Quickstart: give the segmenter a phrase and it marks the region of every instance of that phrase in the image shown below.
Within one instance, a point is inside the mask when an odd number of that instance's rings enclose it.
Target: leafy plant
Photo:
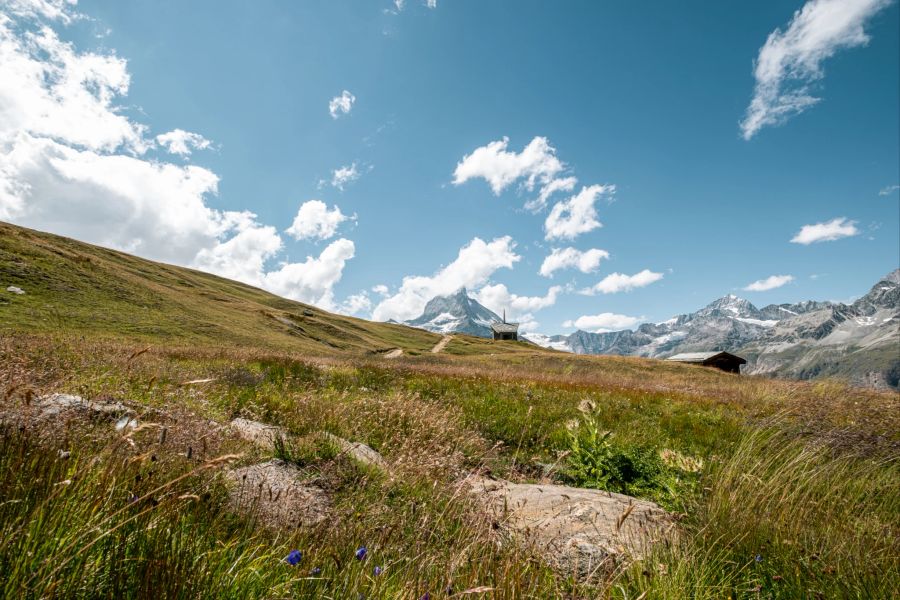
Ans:
[[[689,495],[694,491],[697,475],[665,462],[656,448],[644,445],[616,443],[612,432],[602,431],[594,418],[589,416],[582,419],[580,426],[569,432],[569,447],[567,477],[575,486],[601,489],[654,500],[670,509],[682,508]]]

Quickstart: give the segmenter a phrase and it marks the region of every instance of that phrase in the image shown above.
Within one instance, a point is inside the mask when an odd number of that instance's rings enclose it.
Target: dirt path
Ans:
[[[441,353],[453,338],[453,335],[445,335],[431,350],[432,353]]]
[[[403,349],[398,348],[384,354],[385,359],[386,358],[391,359],[400,357],[403,353]]]

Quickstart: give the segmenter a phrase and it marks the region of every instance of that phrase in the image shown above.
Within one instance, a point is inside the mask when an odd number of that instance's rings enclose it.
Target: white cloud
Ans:
[[[389,293],[389,289],[387,285],[381,284],[377,284],[371,288],[371,291],[381,296],[387,296]]]
[[[477,301],[497,314],[501,314],[505,309],[510,319],[530,320],[531,314],[555,304],[559,295],[563,290],[562,286],[553,286],[549,288],[545,296],[521,296],[510,292],[504,284],[497,284],[493,285],[485,285],[473,295]]]
[[[545,220],[545,239],[573,239],[579,235],[603,226],[597,218],[595,202],[602,195],[615,193],[615,186],[592,185],[585,187],[577,194],[555,204]]]
[[[343,214],[336,204],[330,211],[326,204],[319,200],[309,200],[301,205],[291,226],[285,231],[296,240],[307,239],[315,239],[324,240],[333,237],[341,223],[352,218]]]
[[[749,291],[760,292],[775,289],[783,286],[791,282],[795,279],[792,275],[772,275],[770,277],[756,281],[744,287],[744,291]]]
[[[638,324],[645,319],[642,317],[633,317],[625,315],[606,312],[595,315],[588,315],[582,316],[575,320],[568,320],[563,323],[563,327],[574,327],[581,330],[591,331],[598,333],[628,329]]]
[[[343,166],[333,171],[331,185],[339,190],[343,191],[345,186],[350,183],[357,180],[361,175],[357,168],[358,167],[355,162],[348,166]]]
[[[147,127],[126,117],[116,102],[127,94],[130,82],[126,61],[113,55],[78,51],[73,45],[62,41],[41,19],[51,17],[63,23],[68,17],[54,16],[54,10],[68,10],[66,3],[47,1],[29,3],[19,2],[0,19],[0,163],[0,219],[132,253],[155,260],[199,268],[328,308],[333,307],[333,285],[339,281],[346,261],[353,256],[353,242],[338,239],[317,257],[298,264],[283,264],[274,272],[266,272],[266,264],[281,252],[282,240],[275,228],[258,222],[255,214],[247,211],[220,211],[206,204],[217,192],[219,177],[207,168],[142,158],[147,149],[155,145]],[[164,134],[162,143],[177,142],[177,138]]]
[[[529,201],[525,204],[525,208],[534,212],[538,212],[546,208],[547,202],[551,195],[558,191],[562,191],[571,192],[574,188],[578,181],[576,177],[572,176],[552,180],[541,188],[538,197]]]
[[[809,225],[804,225],[801,229],[790,241],[793,243],[807,245],[818,242],[832,241],[846,237],[856,236],[860,233],[856,226],[856,222],[842,217],[826,222]]]
[[[437,7],[437,0],[425,0],[425,3],[427,7],[433,9]]]
[[[583,273],[589,273],[594,271],[598,268],[601,261],[609,258],[609,252],[599,249],[592,249],[581,251],[571,247],[565,248],[554,248],[551,253],[544,259],[539,272],[541,276],[552,277],[555,271],[574,267]]]
[[[263,280],[263,287],[279,295],[318,306],[328,310],[337,310],[334,300],[333,288],[340,280],[347,261],[353,258],[355,253],[355,246],[352,241],[341,238],[328,245],[317,258],[309,256],[303,263],[285,263],[277,270],[266,273]]]
[[[364,290],[358,293],[348,296],[338,309],[340,313],[353,316],[369,312],[371,310],[372,304],[367,291]]]
[[[510,236],[504,236],[488,242],[475,238],[460,250],[456,259],[431,276],[408,276],[404,278],[398,292],[378,303],[373,312],[373,319],[380,321],[392,319],[403,321],[411,319],[420,315],[426,303],[435,296],[450,294],[461,287],[474,288],[483,285],[494,272],[501,268],[511,268],[521,257],[514,252],[515,244]]]
[[[754,96],[740,125],[744,139],[751,139],[762,127],[781,124],[817,103],[820,99],[812,95],[811,85],[825,76],[822,63],[839,50],[867,44],[870,38],[864,31],[865,22],[892,0],[810,0],[796,12],[786,30],[774,29],[760,50],[754,69],[755,81]]]
[[[879,196],[885,196],[889,195],[898,190],[900,190],[900,185],[892,185],[882,188],[879,192]]]
[[[601,293],[606,294],[630,291],[634,289],[644,287],[662,279],[664,274],[645,269],[633,275],[629,275],[618,273],[614,273],[607,276],[598,283],[592,287],[581,292],[586,295],[593,295],[597,293]]]
[[[83,17],[74,10],[77,0],[1,0],[0,6],[9,13],[18,17],[34,19],[41,18],[49,20],[58,20],[65,24],[69,23],[73,20]]]
[[[329,103],[329,112],[334,120],[343,114],[349,114],[356,100],[355,96],[347,90],[343,90],[341,94],[331,99]]]
[[[397,11],[402,11],[404,7],[405,3],[405,0],[394,0],[394,4]]]
[[[507,150],[509,139],[505,137],[478,148],[461,160],[456,167],[453,181],[454,185],[460,185],[472,179],[483,178],[488,182],[494,194],[499,195],[506,188],[520,179],[524,179],[524,187],[531,192],[537,184],[548,185],[565,169],[565,165],[556,157],[556,150],[549,143],[548,138],[537,136],[519,153]]]
[[[193,149],[200,150],[210,148],[211,142],[199,134],[185,131],[181,129],[176,129],[169,132],[162,134],[156,136],[156,141],[171,153],[186,156],[191,154]]]

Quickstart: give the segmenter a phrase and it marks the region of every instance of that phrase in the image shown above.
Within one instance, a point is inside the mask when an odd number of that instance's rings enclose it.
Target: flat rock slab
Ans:
[[[327,518],[331,505],[329,497],[320,487],[302,481],[303,473],[298,467],[284,461],[277,459],[240,468],[227,472],[226,476],[230,483],[229,502],[232,508],[238,512],[250,515],[258,519],[260,523],[270,527],[290,529],[318,524]]]
[[[97,402],[85,400],[81,396],[59,393],[55,393],[39,398],[38,403],[41,418],[50,418],[64,415],[68,413],[78,413],[97,416],[105,419],[114,420],[135,415],[134,411],[120,402]]]
[[[248,419],[236,418],[230,422],[231,429],[237,433],[239,437],[258,446],[267,450],[274,450],[277,440],[285,440],[289,439],[290,435],[285,429],[274,425],[270,425]]]
[[[276,440],[280,439],[286,442],[296,441],[296,437],[291,434],[284,428],[247,419],[237,418],[230,423],[230,427],[243,439],[256,445],[263,449],[271,451],[275,448]],[[327,432],[321,432],[313,435],[337,447],[338,451],[365,465],[374,467],[387,471],[388,465],[382,455],[367,445],[359,442],[352,442]]]
[[[674,535],[674,522],[670,514],[654,503],[610,492],[557,485],[521,484],[472,476],[467,480],[476,496],[484,502],[502,528],[522,542],[535,548],[552,566],[581,580],[593,579],[610,573],[625,561],[643,558],[652,545]]]
[[[375,467],[387,471],[388,465],[382,455],[367,445],[359,442],[352,442],[327,432],[323,432],[319,435],[324,439],[338,448],[340,452],[346,454],[355,460],[366,465]]]

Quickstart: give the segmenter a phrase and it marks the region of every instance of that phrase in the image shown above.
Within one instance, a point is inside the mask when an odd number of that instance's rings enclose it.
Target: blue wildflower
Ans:
[[[422,596],[421,596],[419,600],[430,600],[430,594],[431,593],[427,592]]]
[[[384,569],[380,566],[375,566],[373,571],[375,576],[378,576],[382,574],[383,570]]]
[[[364,560],[366,558],[367,554],[367,548],[364,546],[362,546],[356,550],[355,554],[355,558],[360,561]]]
[[[292,566],[296,566],[302,559],[302,554],[299,550],[291,550],[287,557],[283,560]]]
[[[757,563],[762,562],[762,558],[760,554],[758,554],[755,556],[755,560]]]

